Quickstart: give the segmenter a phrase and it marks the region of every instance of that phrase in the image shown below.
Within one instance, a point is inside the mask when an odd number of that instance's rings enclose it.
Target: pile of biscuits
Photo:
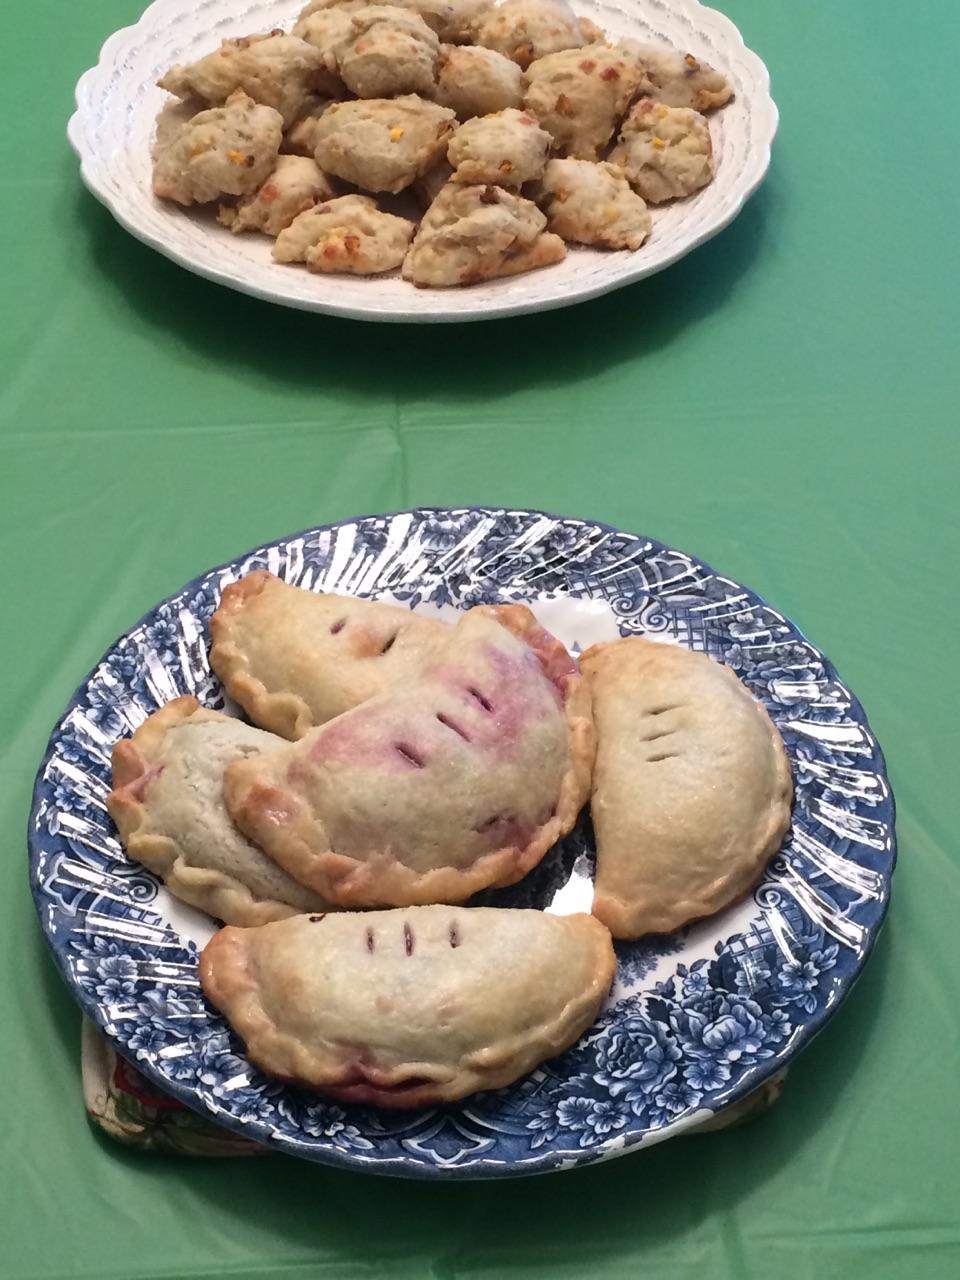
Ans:
[[[160,876],[173,894],[225,923],[201,955],[202,988],[246,1042],[249,1056],[267,1072],[345,1100],[400,1107],[443,1101],[508,1083],[575,1041],[597,1016],[616,970],[612,940],[669,931],[719,910],[755,886],[789,824],[792,785],[782,741],[763,708],[731,671],[700,654],[635,637],[592,647],[576,661],[524,605],[477,606],[449,624],[382,603],[304,590],[259,570],[226,587],[212,622],[211,666],[252,724],[181,697],[159,709],[114,750],[109,810],[129,854]],[[543,912],[461,906],[478,891],[519,882],[573,826],[589,802],[598,845],[593,915],[555,916]]]
[[[649,206],[691,195],[710,182],[715,171],[709,126],[703,113],[723,106],[733,94],[723,75],[692,55],[608,36],[558,0],[398,0],[378,5],[359,0],[310,0],[292,29],[229,40],[194,64],[173,66],[158,83],[174,96],[158,117],[153,159],[153,192],[185,206],[219,204],[219,220],[234,232],[257,231],[274,238],[273,257],[278,263],[304,263],[312,272],[366,275],[402,269],[403,278],[420,287],[458,287],[559,262],[569,242],[615,250],[637,250],[651,234]]]

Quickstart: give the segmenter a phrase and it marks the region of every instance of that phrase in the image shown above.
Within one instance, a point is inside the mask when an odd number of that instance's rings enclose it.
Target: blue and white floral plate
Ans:
[[[879,750],[859,705],[830,664],[791,623],[752,593],[696,560],[648,539],[594,523],[525,511],[474,509],[408,511],[317,528],[266,546],[203,575],[159,605],[112,647],[78,691],[51,738],[37,778],[29,830],[32,887],[44,931],[64,976],[85,1011],[154,1084],[230,1129],[295,1155],[365,1170],[418,1177],[491,1177],[574,1167],[672,1137],[742,1099],[786,1064],[836,1009],[870,954],[886,910],[895,855],[893,800]],[[224,702],[207,662],[206,625],[225,584],[260,566],[305,587],[388,599],[425,612],[449,614],[481,602],[522,601],[574,650],[620,634],[640,634],[707,652],[731,667],[764,702],[785,738],[797,788],[792,831],[749,900],[677,935],[618,945],[617,982],[599,1021],[576,1046],[509,1088],[469,1098],[461,1105],[406,1114],[334,1105],[258,1074],[223,1021],[203,1000],[197,978],[197,951],[214,930],[211,920],[173,900],[149,873],[126,859],[105,808],[111,748],[164,701],[189,692],[211,707]],[[520,886],[484,895],[484,901],[564,912],[590,908],[593,848],[587,818]]]

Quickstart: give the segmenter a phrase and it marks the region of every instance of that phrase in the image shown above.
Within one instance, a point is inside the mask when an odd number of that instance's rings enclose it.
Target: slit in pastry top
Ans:
[[[377,695],[416,676],[450,631],[450,625],[395,606],[292,586],[260,569],[227,586],[211,622],[211,665],[229,694],[258,726],[292,740]]]
[[[199,961],[203,990],[245,1042],[248,1056],[265,1072],[340,1100],[400,1108],[450,1102],[480,1089],[500,1088],[573,1043],[596,1018],[614,978],[615,960],[609,932],[588,915],[557,916],[531,910],[433,906],[329,915],[315,924],[306,915],[257,929],[222,929],[208,944]]]
[[[727,906],[757,884],[770,857],[777,851],[789,825],[792,781],[781,737],[763,707],[730,670],[702,654],[635,636],[592,647],[581,656],[581,667],[591,695],[598,744],[590,808],[598,847],[594,911],[616,937],[635,938],[650,933],[667,933]]]
[[[340,906],[383,906],[463,900],[479,889],[518,881],[574,823],[588,791],[594,748],[588,702],[575,664],[558,640],[544,632],[524,605],[475,608],[462,616],[423,674],[316,729],[296,743],[237,763],[226,772],[225,791],[228,808],[238,826],[296,879]]]
[[[193,697],[180,697],[153,713],[130,737],[119,742],[113,752],[113,786],[106,803],[129,855],[162,878],[174,896],[232,925],[257,925],[302,911],[322,909],[325,905],[321,897],[295,880],[238,831],[225,811],[222,774],[230,763],[283,743],[273,736],[219,712],[202,709]]]

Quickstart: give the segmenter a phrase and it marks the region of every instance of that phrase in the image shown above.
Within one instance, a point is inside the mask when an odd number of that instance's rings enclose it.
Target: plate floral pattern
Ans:
[[[38,774],[29,831],[31,881],[41,924],[63,974],[85,1011],[147,1081],[238,1134],[319,1161],[408,1176],[485,1177],[572,1167],[672,1136],[735,1105],[777,1074],[836,1008],[863,966],[885,915],[895,855],[894,807],[880,752],[858,703],[827,660],[785,619],[747,590],[692,558],[649,539],[594,523],[525,511],[467,508],[402,512],[317,528],[271,544],[205,574],[159,605],[113,646],[83,684],[54,731]],[[573,1048],[507,1089],[468,1098],[462,1105],[405,1114],[334,1105],[262,1076],[245,1060],[241,1045],[201,997],[196,957],[211,924],[176,903],[147,871],[126,859],[105,809],[111,747],[168,698],[191,692],[209,706],[223,705],[222,693],[208,666],[206,625],[226,584],[260,566],[308,588],[382,597],[422,610],[451,612],[483,602],[524,601],[574,649],[618,634],[643,634],[707,652],[733,669],[764,702],[784,736],[796,783],[795,811],[790,835],[749,901],[674,936],[618,945],[618,980],[598,1024]],[[567,911],[589,907],[594,846],[588,817],[517,887],[481,895],[483,901]]]

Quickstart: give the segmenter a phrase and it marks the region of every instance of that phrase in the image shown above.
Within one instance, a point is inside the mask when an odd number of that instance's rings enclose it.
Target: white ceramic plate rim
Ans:
[[[692,235],[679,239],[670,252],[655,258],[641,251],[614,255],[621,260],[617,274],[583,282],[557,277],[550,281],[550,268],[504,281],[487,282],[481,289],[417,291],[416,305],[385,304],[370,280],[370,303],[340,302],[334,297],[297,295],[238,272],[228,272],[177,246],[176,238],[166,238],[140,223],[135,205],[120,198],[105,178],[102,159],[89,145],[85,130],[95,104],[125,51],[153,29],[183,14],[190,0],[154,0],[136,24],[117,30],[103,43],[98,62],[81,76],[75,91],[77,108],[67,124],[67,136],[81,163],[81,178],[88,189],[134,237],[195,274],[260,299],[295,308],[349,318],[389,322],[438,323],[487,319],[551,310],[588,300],[658,273],[719,233],[736,217],[763,180],[769,168],[772,143],[778,127],[778,110],[771,96],[769,72],[760,57],[747,47],[738,29],[726,15],[691,0],[669,0],[669,11],[698,23],[732,52],[752,76],[750,100],[752,145],[740,183]],[[517,279],[532,282],[518,296]],[[653,6],[665,8],[664,0],[650,0]],[[574,0],[574,8],[582,11],[585,5]],[[596,253],[575,248],[574,253]]]

